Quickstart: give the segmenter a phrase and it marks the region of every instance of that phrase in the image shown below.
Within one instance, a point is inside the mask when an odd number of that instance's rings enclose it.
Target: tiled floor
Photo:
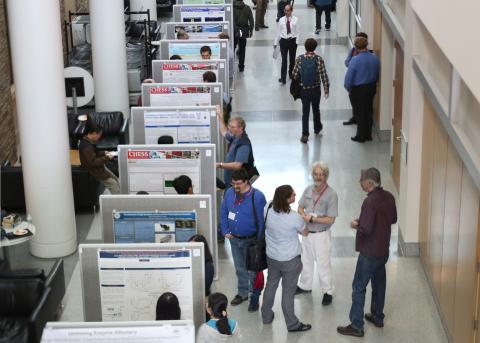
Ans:
[[[299,140],[301,133],[301,103],[293,101],[289,93],[288,83],[284,86],[278,83],[280,62],[272,59],[272,46],[275,33],[275,7],[271,1],[267,13],[269,29],[254,33],[254,37],[248,41],[245,72],[236,75],[233,110],[247,120],[247,131],[252,139],[257,166],[262,175],[255,184],[270,199],[276,186],[289,183],[299,195],[310,182],[309,166],[313,162],[321,159],[329,164],[331,172],[329,183],[337,191],[339,198],[339,215],[333,227],[333,268],[336,291],[332,305],[326,308],[321,306],[321,295],[315,291],[319,281],[314,282],[314,290],[311,294],[298,296],[295,301],[297,315],[302,321],[312,324],[313,329],[305,333],[287,333],[280,306],[280,288],[278,292],[274,309],[276,316],[272,325],[262,325],[259,313],[249,314],[245,305],[229,308],[231,318],[238,319],[244,342],[347,342],[357,340],[336,334],[336,326],[347,324],[351,298],[351,284],[356,261],[354,249],[354,233],[349,227],[350,220],[358,215],[364,195],[358,184],[359,170],[363,168],[375,165],[382,173],[384,187],[395,193],[389,170],[389,142],[379,142],[378,137],[366,144],[352,143],[349,138],[354,134],[355,127],[344,127],[341,122],[350,117],[350,106],[347,95],[343,88],[344,67],[343,61],[348,50],[345,46],[336,45],[335,18],[330,32],[323,31],[316,37],[326,44],[318,47],[316,52],[324,56],[331,84],[330,99],[321,101],[321,110],[324,127],[323,136],[312,136],[307,144],[301,144]],[[387,294],[385,327],[381,330],[367,324],[364,342],[447,342],[438,314],[419,259],[398,257],[397,250],[397,231],[395,226],[391,244],[391,257],[387,267]],[[83,317],[80,273],[76,254],[68,258],[67,279],[68,284],[63,321],[81,321]],[[213,289],[225,293],[230,298],[236,294],[235,274],[229,244],[219,246],[220,268],[218,281],[214,282]],[[96,242],[102,238],[97,214],[77,215],[77,225],[80,242]],[[314,36],[314,11],[302,3],[297,3],[294,14],[301,18],[302,39]],[[31,258],[21,260],[15,258],[17,266],[28,264],[43,265],[50,262]],[[24,250],[18,249],[11,254],[18,256],[26,254]],[[299,45],[299,53],[304,49]]]

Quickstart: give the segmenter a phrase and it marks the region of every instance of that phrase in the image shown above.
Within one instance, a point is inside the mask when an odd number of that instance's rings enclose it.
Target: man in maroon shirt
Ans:
[[[362,205],[360,218],[351,221],[351,227],[356,230],[356,249],[359,253],[352,288],[352,305],[349,317],[352,324],[337,327],[337,332],[343,335],[348,335],[360,337],[364,337],[364,309],[366,288],[370,280],[372,289],[371,313],[365,314],[365,319],[377,327],[383,327],[384,314],[383,310],[385,301],[386,275],[385,265],[389,256],[389,247],[392,224],[396,223],[397,219],[395,200],[392,194],[382,189],[381,184],[380,172],[375,168],[369,168],[361,172],[360,184],[363,190],[368,194]]]

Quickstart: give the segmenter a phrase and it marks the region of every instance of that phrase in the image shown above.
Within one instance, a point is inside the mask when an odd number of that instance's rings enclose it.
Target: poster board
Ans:
[[[226,60],[154,60],[152,62],[152,76],[156,83],[203,83],[203,74],[207,71],[213,72],[216,76],[217,82],[222,83],[223,89],[228,95],[229,91],[229,69]]]
[[[212,197],[208,194],[200,195],[101,195],[99,200],[102,226],[102,237],[104,243],[114,243],[114,232],[112,216],[114,212],[131,211],[149,212],[158,211],[195,211],[197,218],[197,233],[203,235],[206,239],[213,257],[216,273],[218,270],[218,257],[216,237],[216,225],[214,225],[216,218],[216,214],[213,210]]]
[[[185,4],[181,5],[173,5],[173,21],[178,22],[188,22],[192,23],[203,22],[210,22],[229,21],[231,30],[233,27],[233,8],[231,4]]]
[[[174,40],[160,40],[159,59],[162,60],[170,60],[171,56],[178,55],[184,60],[202,60],[200,52],[201,47],[205,46],[209,46],[212,52],[211,60],[220,59],[228,60],[228,53],[229,43],[227,39],[199,39],[179,40],[174,39]]]
[[[177,0],[176,3],[176,4],[183,5],[190,5],[209,4],[232,4],[233,0]]]
[[[158,138],[163,135],[171,135],[175,144],[202,143],[217,143],[219,135],[218,128],[219,125],[214,106],[208,106],[200,107],[131,107],[131,135],[130,140],[132,144],[157,144]],[[197,120],[197,116],[206,116],[205,124],[203,124],[204,120]],[[189,139],[189,132],[197,128],[200,132],[191,134]],[[206,124],[209,130],[208,134],[205,133]],[[167,122],[160,119],[163,117],[168,118]],[[206,138],[201,135],[208,135],[208,142]],[[155,122],[158,117],[159,122]],[[190,120],[191,117],[196,120]],[[165,114],[161,116],[158,114]]]
[[[218,105],[222,106],[223,102],[223,88],[222,84],[217,82],[218,83],[146,83],[142,84],[142,103],[144,107],[151,106],[210,106]]]
[[[171,22],[165,23],[166,27],[166,39],[173,40],[177,40],[177,32],[181,29],[187,32],[189,36],[189,39],[218,39],[218,35],[221,33],[225,33],[229,35],[229,37],[233,39],[229,29],[230,25],[228,21],[208,22],[202,22],[188,23],[179,21],[177,22]]]
[[[202,243],[171,243],[169,244],[80,244],[79,252],[85,321],[136,321],[153,320],[155,316],[155,307],[158,296],[168,291],[177,295],[182,310],[181,319],[193,320],[197,327],[205,321],[204,300],[204,248]]]
[[[43,331],[41,343],[82,343],[115,342],[122,343],[126,342],[133,343],[163,342],[174,343],[195,343],[195,328],[192,320],[177,320],[175,321],[152,321],[128,322],[48,322]]]

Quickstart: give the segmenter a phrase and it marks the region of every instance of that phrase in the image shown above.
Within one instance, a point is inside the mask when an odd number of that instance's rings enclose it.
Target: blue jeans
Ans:
[[[255,279],[256,273],[247,271],[246,266],[247,247],[254,243],[254,239],[241,239],[233,237],[230,240],[231,250],[237,277],[237,286],[238,290],[237,294],[243,297],[247,297],[252,289],[253,283]]]
[[[364,309],[366,288],[370,280],[371,282],[372,291],[371,308],[371,312],[375,321],[383,324],[384,314],[383,312],[385,300],[386,280],[386,274],[385,265],[388,260],[388,256],[379,258],[372,258],[361,255],[359,255],[357,262],[354,278],[352,285],[352,305],[349,317],[353,327],[357,329],[363,329],[364,325]]]

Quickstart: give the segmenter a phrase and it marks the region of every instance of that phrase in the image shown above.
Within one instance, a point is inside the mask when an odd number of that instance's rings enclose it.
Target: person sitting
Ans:
[[[170,58],[170,60],[182,60],[181,56],[176,54],[174,56],[173,54]]]
[[[189,238],[189,242],[202,242],[204,245],[204,252],[205,274],[205,294],[206,296],[210,295],[210,291],[211,285],[213,281],[214,275],[214,265],[212,256],[206,239],[203,235],[197,234]]]
[[[189,35],[188,34],[184,29],[180,29],[179,31],[178,29],[177,35],[177,39],[180,40],[187,40],[189,39]]]
[[[200,50],[201,59],[204,60],[210,60],[212,55],[212,51],[210,47],[206,45],[204,46],[202,46]]]
[[[216,81],[216,74],[214,72],[210,71],[205,71],[202,76],[203,82],[208,83],[215,83]]]
[[[207,311],[211,317],[209,321],[201,325],[198,331],[196,343],[228,342],[238,342],[240,338],[238,323],[234,320],[228,318],[227,309],[228,299],[223,293],[213,293],[208,297],[207,306]]]
[[[113,172],[106,167],[105,162],[114,158],[111,153],[103,151],[99,151],[96,146],[96,142],[102,137],[102,129],[94,123],[90,117],[86,123],[85,134],[79,143],[79,154],[81,165],[84,168],[96,179],[100,182],[107,188],[108,188],[111,194],[120,194],[120,188],[118,179]]]
[[[177,194],[193,194],[193,188],[192,181],[189,176],[184,175],[180,175],[173,180],[173,186]]]
[[[159,137],[157,141],[157,144],[174,144],[174,140],[172,136],[168,135],[163,135]]]
[[[137,191],[136,195],[148,195],[150,194],[146,191],[140,190],[141,191]]]
[[[181,311],[178,299],[176,295],[170,292],[165,292],[158,298],[156,306],[156,320],[180,320],[181,316]]]

